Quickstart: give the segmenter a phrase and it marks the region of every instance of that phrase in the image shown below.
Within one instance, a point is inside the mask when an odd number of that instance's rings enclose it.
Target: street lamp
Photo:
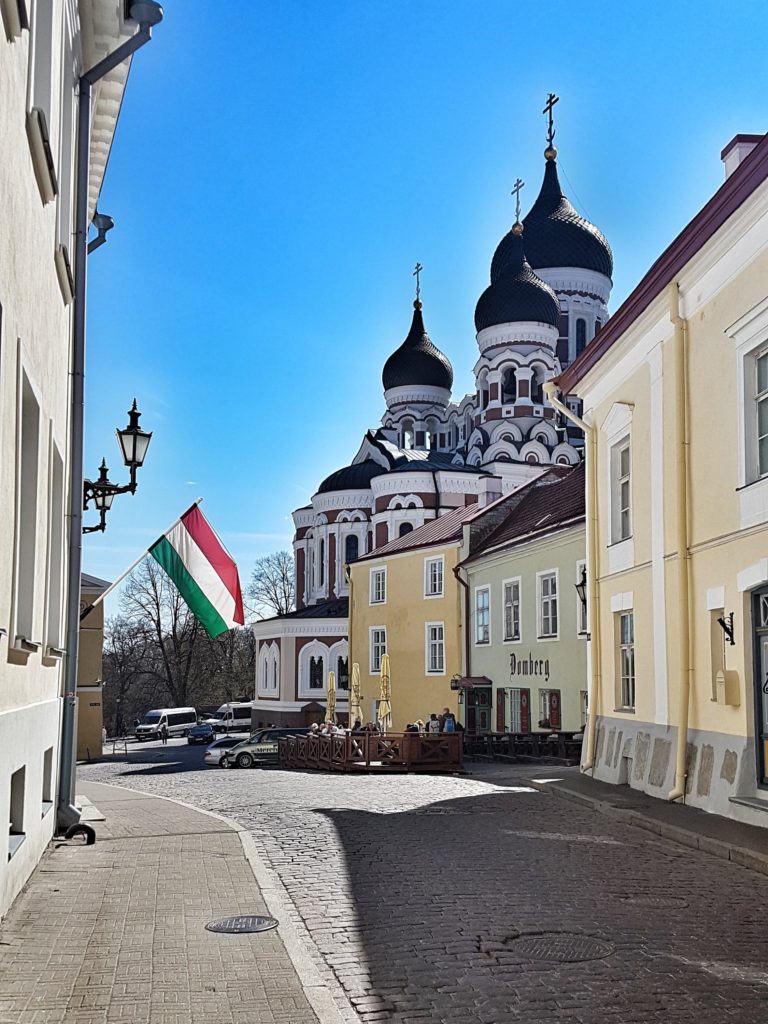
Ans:
[[[83,480],[83,511],[87,510],[91,500],[100,516],[98,525],[82,527],[83,533],[102,532],[106,529],[106,516],[116,495],[126,493],[134,494],[137,487],[136,472],[143,464],[152,434],[141,429],[139,425],[140,414],[135,398],[128,414],[129,418],[128,425],[121,430],[115,430],[124,463],[130,469],[130,482],[125,485],[116,485],[108,478],[108,468],[104,458],[100,467],[99,476],[97,481]]]
[[[587,605],[587,581],[586,566],[582,566],[582,574],[579,582],[574,585],[583,608],[586,613]]]

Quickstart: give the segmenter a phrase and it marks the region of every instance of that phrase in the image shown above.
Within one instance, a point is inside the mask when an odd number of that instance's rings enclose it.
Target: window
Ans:
[[[611,540],[613,544],[629,539],[632,535],[631,506],[631,448],[629,439],[626,438],[612,447],[610,456],[611,466],[611,502],[612,506],[611,525]]]
[[[538,574],[539,596],[539,638],[556,638],[558,634],[558,607],[557,584],[557,571]]]
[[[386,603],[386,568],[379,568],[370,570],[370,598],[369,603],[372,604]]]
[[[30,40],[31,44],[29,64],[28,115],[27,130],[35,172],[42,200],[45,204],[54,198],[58,187],[53,153],[56,147],[56,141],[53,137],[54,113],[52,106],[54,73],[59,70],[59,59],[54,60],[53,34],[54,6],[51,0],[37,0],[34,6],[34,25]]]
[[[25,767],[21,767],[11,775],[10,788],[9,827],[9,837],[8,860],[14,855],[22,844],[25,838],[25,823],[24,819],[25,801]]]
[[[308,684],[310,689],[317,689],[322,690],[324,686],[324,664],[322,656],[311,656],[309,660],[309,673]]]
[[[39,406],[27,377],[22,372],[22,383],[18,509],[16,547],[15,637],[25,641],[24,650],[33,642],[35,599],[35,586],[37,547],[37,522],[40,420]]]
[[[541,368],[534,368],[530,383],[530,393],[531,401],[536,404],[543,404],[544,398],[543,388],[544,372]]]
[[[29,30],[29,24],[26,0],[0,0],[0,12],[5,23],[6,34],[10,40],[21,35],[22,30]]]
[[[584,590],[587,601],[583,602],[577,591],[577,634],[582,637],[588,634],[588,615],[587,611],[588,591]],[[576,575],[575,584],[586,583],[586,563],[583,559],[576,562]]]
[[[386,631],[385,627],[372,627],[370,630],[370,670],[372,674],[378,674],[381,669],[382,658],[386,651]]]
[[[402,522],[399,528],[398,536],[402,537],[412,532],[414,528],[412,523],[408,522]]]
[[[619,661],[621,692],[621,707],[635,709],[635,663],[634,640],[634,620],[633,611],[624,611],[619,614]]]
[[[588,691],[583,689],[580,693],[580,720],[582,729],[586,728],[588,717]]]
[[[357,534],[348,534],[345,540],[345,563],[353,563],[359,557],[359,542]]]
[[[349,690],[349,670],[348,657],[339,656],[337,659],[337,685],[339,690]]]
[[[504,610],[504,641],[517,641],[521,639],[520,611],[520,579],[504,581],[503,586]]]
[[[426,623],[426,674],[445,674],[445,656],[444,623]]]
[[[425,559],[425,597],[433,597],[442,596],[444,592],[444,556],[429,558]]]
[[[64,475],[63,462],[56,446],[51,444],[51,475],[49,517],[48,583],[46,637],[46,653],[60,655],[63,644],[62,633],[62,597],[64,542]]]
[[[756,360],[756,398],[757,462],[758,475],[762,477],[768,474],[768,350],[759,355]]]
[[[321,538],[319,546],[319,583],[320,587],[323,587],[325,582],[325,540]]]
[[[279,685],[278,680],[278,659],[277,652],[274,651],[272,661],[272,689],[277,690]]]
[[[476,644],[490,644],[490,590],[488,587],[476,588],[475,595],[475,609],[476,631],[475,640]]]
[[[265,657],[262,663],[262,689],[265,690],[267,689],[269,684],[268,675],[269,667],[267,658]]]
[[[43,818],[53,806],[53,777],[52,773],[53,767],[53,748],[50,747],[45,750],[43,757],[42,790],[41,795],[42,813]]]
[[[559,729],[561,727],[560,698],[560,691],[553,689],[539,689],[539,719],[538,724],[539,728]]]
[[[583,351],[586,346],[586,321],[582,318],[576,319],[576,346],[575,350],[577,358]]]
[[[517,383],[515,370],[511,368],[504,372],[502,380],[502,404],[511,404],[515,402],[517,398]]]

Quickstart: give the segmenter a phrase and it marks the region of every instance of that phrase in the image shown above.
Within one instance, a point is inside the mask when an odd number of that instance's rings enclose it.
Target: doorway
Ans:
[[[753,599],[754,670],[755,712],[755,731],[757,750],[758,784],[768,787],[768,587],[753,593]]]

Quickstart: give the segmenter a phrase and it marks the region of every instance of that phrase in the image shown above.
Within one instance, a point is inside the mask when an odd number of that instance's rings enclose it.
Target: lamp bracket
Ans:
[[[732,612],[726,617],[720,617],[716,620],[721,627],[730,645],[735,647],[734,630],[734,613]]]

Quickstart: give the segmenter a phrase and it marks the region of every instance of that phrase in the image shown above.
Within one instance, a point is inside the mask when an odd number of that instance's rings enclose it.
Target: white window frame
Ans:
[[[589,596],[588,589],[586,593],[587,601],[586,605],[583,605],[577,591],[576,594],[576,633],[579,638],[584,639],[588,636],[589,630],[588,626],[589,622],[588,614],[589,604]],[[582,578],[582,574],[586,569],[586,559],[581,559],[576,561],[576,575],[575,584],[579,584]],[[589,586],[588,580],[586,585]]]
[[[618,674],[620,705],[619,710],[636,710],[636,678],[634,608],[628,608],[617,613],[617,621],[618,633],[617,637],[618,647]],[[623,628],[625,619],[628,619],[631,626],[631,636],[629,640],[624,640]]]
[[[369,570],[369,605],[385,605],[387,602],[387,566],[377,566]],[[382,597],[375,596],[379,591],[375,581],[380,575],[383,580],[383,586],[381,589]]]
[[[429,676],[445,676],[446,670],[445,629],[445,625],[443,621],[438,622],[429,622],[425,623],[425,674]],[[433,647],[437,647],[440,653],[440,659],[442,663],[442,668],[431,668],[431,655]],[[440,630],[440,637],[435,637],[430,636],[430,630]]]
[[[514,643],[522,643],[522,578],[519,576],[506,579],[502,581],[502,631],[503,643],[507,644]],[[507,636],[507,586],[513,586],[517,584],[517,611],[518,627],[517,636]]]
[[[756,398],[757,359],[768,347],[768,295],[758,303],[724,332],[735,342],[737,394],[738,496],[741,528],[746,529],[752,526],[768,522],[768,475],[760,477],[758,469],[755,402]]]
[[[490,646],[492,638],[492,624],[491,620],[492,610],[492,604],[491,589],[490,585],[481,585],[474,588],[474,613],[473,617],[474,627],[474,645],[483,647]],[[478,598],[479,594],[484,592],[487,594],[488,601],[487,606],[488,621],[487,626],[487,639],[478,639],[479,633],[478,610]]]
[[[443,555],[438,556],[429,556],[424,559],[424,599],[443,598],[445,591],[445,559]],[[435,565],[439,565],[439,577],[440,589],[435,591],[430,590],[431,581],[431,568]]]
[[[619,544],[633,538],[632,491],[632,446],[630,436],[627,434],[610,447],[611,497],[611,544]],[[622,467],[624,453],[627,453],[628,469],[624,474]],[[626,499],[624,496],[626,488]]]
[[[385,625],[377,625],[369,627],[369,670],[371,675],[379,675],[381,668],[381,661],[383,654],[387,653],[387,638]],[[376,633],[383,634],[383,641],[374,637]]]
[[[607,575],[625,570],[634,566],[634,519],[632,507],[633,488],[635,483],[633,470],[632,427],[634,405],[617,401],[611,407],[600,428],[606,444],[605,455],[605,485],[609,503],[609,511],[604,541],[607,546]],[[629,477],[629,536],[621,538],[618,484],[619,452],[629,443],[630,472]]]
[[[537,585],[536,589],[537,621],[537,639],[551,641],[559,640],[559,633],[561,618],[559,605],[560,601],[559,571],[556,567],[536,573]],[[550,602],[554,599],[556,630],[552,633],[544,633],[544,600]],[[553,577],[555,581],[555,589],[554,594],[543,595],[543,581]]]

